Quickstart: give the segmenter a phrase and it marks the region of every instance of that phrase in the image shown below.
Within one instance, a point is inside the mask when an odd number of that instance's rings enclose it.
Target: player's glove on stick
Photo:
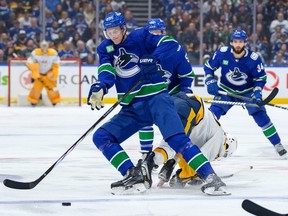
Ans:
[[[208,93],[215,96],[219,95],[218,91],[219,89],[217,82],[217,80],[213,77],[207,77],[205,81],[205,85],[206,83]]]
[[[157,58],[153,56],[149,55],[144,55],[140,60],[140,67],[142,75],[144,79],[145,80],[150,81],[152,78],[157,72]]]
[[[252,98],[254,103],[260,103],[262,100],[262,90],[258,88],[255,88],[253,93],[252,94]]]
[[[105,84],[100,82],[97,82],[91,85],[90,89],[87,101],[88,101],[88,105],[90,105],[92,110],[96,109],[99,110],[104,107],[104,104],[102,100],[103,100],[103,96],[108,92],[108,90]]]

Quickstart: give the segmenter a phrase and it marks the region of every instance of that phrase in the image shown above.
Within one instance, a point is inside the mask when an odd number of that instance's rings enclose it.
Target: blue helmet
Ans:
[[[247,35],[245,31],[243,30],[235,30],[231,36],[230,39],[230,41],[235,40],[233,39],[247,41]]]
[[[148,20],[147,25],[146,23],[146,28],[150,31],[156,30],[160,30],[164,31],[166,28],[165,22],[162,19],[158,18],[154,18],[156,19],[152,19]]]
[[[106,30],[106,29],[115,27],[120,26],[120,27],[125,25],[126,24],[124,16],[121,13],[117,12],[112,12],[108,13],[105,17],[103,25],[104,25],[104,30]]]

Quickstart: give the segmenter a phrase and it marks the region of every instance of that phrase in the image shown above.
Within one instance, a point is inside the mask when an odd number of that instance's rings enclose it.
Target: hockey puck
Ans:
[[[64,202],[63,201],[62,206],[71,206],[71,202]]]

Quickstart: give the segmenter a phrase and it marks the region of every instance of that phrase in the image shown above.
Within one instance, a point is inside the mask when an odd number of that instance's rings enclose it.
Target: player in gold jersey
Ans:
[[[55,105],[61,101],[59,91],[54,89],[58,86],[56,82],[59,73],[60,59],[56,50],[49,48],[48,42],[42,41],[39,48],[34,49],[30,56],[27,60],[27,67],[30,69],[33,82],[33,85],[28,95],[27,100],[34,106],[38,104],[42,90],[45,88],[47,92],[47,95],[52,104]]]

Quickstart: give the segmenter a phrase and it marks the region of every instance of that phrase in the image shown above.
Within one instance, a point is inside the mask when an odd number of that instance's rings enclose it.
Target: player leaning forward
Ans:
[[[44,87],[46,89],[48,97],[52,104],[54,105],[60,102],[61,98],[60,97],[59,91],[53,90],[57,85],[56,81],[58,77],[58,72],[60,63],[60,59],[56,50],[49,48],[48,42],[42,41],[39,48],[34,49],[30,56],[27,60],[27,65],[31,72],[31,76],[33,81],[33,85],[27,98],[29,102],[33,105],[38,104],[41,93]]]
[[[148,171],[142,173],[142,169],[134,166],[129,157],[120,144],[143,127],[154,124],[158,126],[164,139],[175,152],[181,153],[190,166],[197,171],[200,176],[207,181],[201,188],[204,193],[222,195],[230,195],[226,190],[226,186],[215,173],[209,162],[201,152],[198,147],[191,142],[189,138],[185,135],[183,126],[175,109],[172,101],[167,91],[167,84],[157,71],[157,59],[154,57],[162,46],[168,46],[177,42],[172,38],[167,36],[150,34],[144,27],[133,31],[128,35],[126,33],[125,18],[121,13],[111,12],[104,18],[104,33],[108,39],[104,40],[97,48],[100,64],[98,71],[98,82],[91,86],[88,98],[88,102],[93,110],[95,108],[99,109],[103,106],[102,99],[109,89],[115,84],[119,98],[124,95],[139,79],[144,78],[143,82],[121,103],[122,107],[118,114],[113,117],[96,131],[93,136],[93,142],[103,154],[110,163],[123,175],[124,179],[111,184],[111,188],[114,194],[118,193],[121,194],[146,191],[145,180],[149,175]]]

